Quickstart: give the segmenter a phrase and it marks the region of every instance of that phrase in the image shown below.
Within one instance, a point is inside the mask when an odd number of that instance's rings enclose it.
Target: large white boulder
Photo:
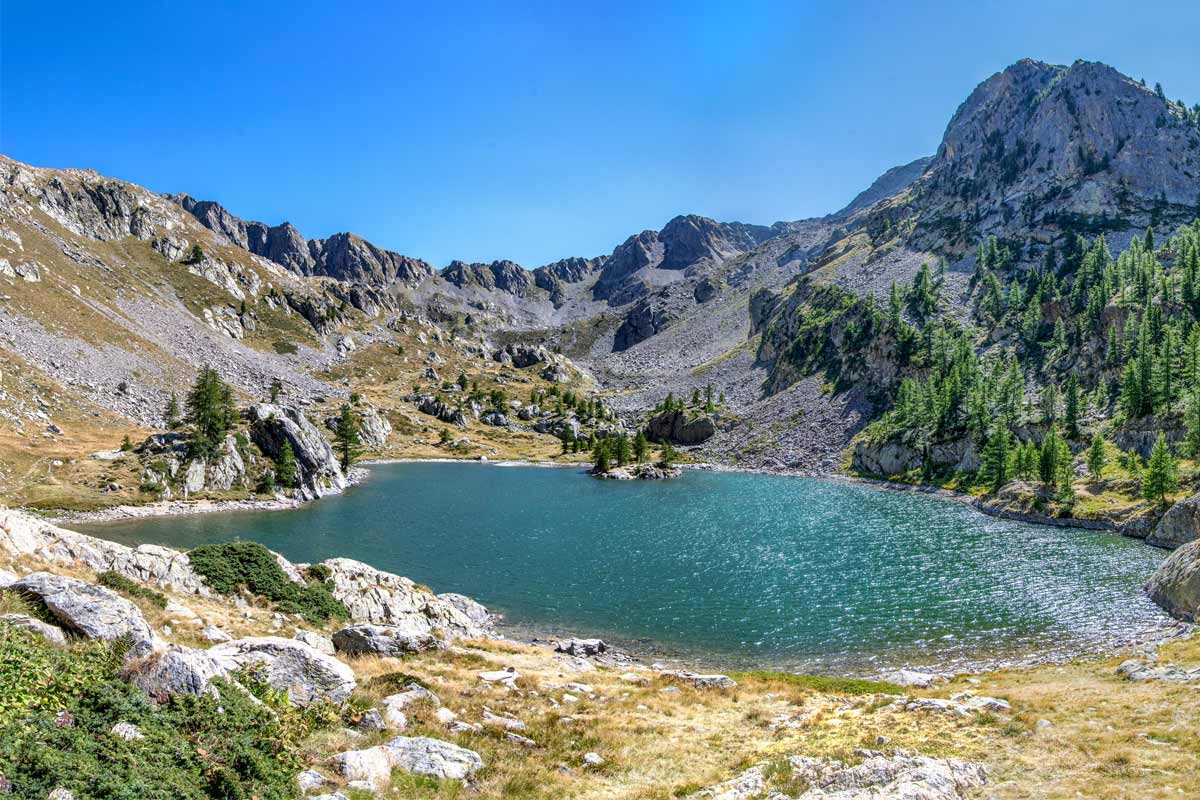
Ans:
[[[29,600],[41,604],[67,630],[89,639],[112,641],[124,639],[130,643],[129,658],[148,655],[153,648],[154,636],[152,629],[136,605],[108,589],[78,579],[37,571],[18,580],[8,588]]]

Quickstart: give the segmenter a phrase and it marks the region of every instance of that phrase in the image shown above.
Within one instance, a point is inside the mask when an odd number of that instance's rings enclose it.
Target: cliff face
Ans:
[[[910,186],[859,217],[858,223],[875,233],[885,226],[902,229],[905,222],[911,225],[910,246],[954,256],[966,253],[977,239],[991,235],[1019,244],[1026,260],[1035,260],[1047,244],[1056,243],[1069,234],[1108,231],[1115,234],[1181,222],[1195,213],[1200,195],[1200,129],[1191,111],[1105,65],[1082,61],[1064,67],[1024,59],[980,84],[951,118],[936,156]]]

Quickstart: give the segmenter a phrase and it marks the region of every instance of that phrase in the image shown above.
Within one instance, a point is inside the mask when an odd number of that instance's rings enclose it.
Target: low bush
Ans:
[[[167,604],[167,597],[161,593],[140,584],[118,573],[111,571],[107,571],[97,575],[97,583],[132,598],[145,600],[160,608],[165,608]]]
[[[22,670],[0,670],[0,701],[4,708],[0,734],[0,771],[11,784],[15,797],[42,798],[60,786],[77,796],[106,800],[199,800],[203,798],[282,800],[295,796],[294,775],[299,768],[296,743],[312,729],[306,717],[284,706],[270,709],[225,681],[214,681],[221,698],[175,695],[160,707],[118,676],[119,659],[113,649],[90,643],[67,650],[48,646],[38,638],[19,631],[4,633],[3,659],[21,662]],[[143,738],[126,741],[110,732],[118,721],[136,725]],[[12,686],[14,678],[34,686],[34,690]]]
[[[223,594],[231,594],[243,588],[273,603],[282,612],[299,614],[312,623],[322,623],[330,619],[348,619],[349,615],[344,605],[333,597],[325,580],[315,580],[304,585],[291,582],[266,546],[253,542],[233,542],[229,543],[201,545],[188,553],[191,565],[213,589]]]

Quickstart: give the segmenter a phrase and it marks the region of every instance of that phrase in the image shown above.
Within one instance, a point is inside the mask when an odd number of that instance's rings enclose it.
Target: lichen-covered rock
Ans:
[[[308,630],[297,630],[293,638],[319,651],[328,655],[334,655],[336,651],[333,643],[330,637]]]
[[[246,479],[246,467],[237,446],[237,441],[235,435],[228,435],[207,467],[205,473],[205,483],[208,488],[222,491],[245,485]]]
[[[384,417],[373,406],[366,406],[359,411],[360,439],[366,447],[378,449],[386,445],[388,438],[392,431],[392,427],[389,421]]]
[[[388,753],[393,767],[414,774],[459,780],[464,779],[483,767],[483,762],[478,753],[441,740],[425,737],[396,737],[382,746]]]
[[[305,706],[316,701],[325,700],[338,704],[345,702],[356,686],[353,670],[340,661],[299,641],[277,637],[253,637],[216,645],[206,652],[230,671],[253,665],[261,665],[265,671],[265,678],[272,687],[287,692],[289,702],[298,706]]]
[[[386,626],[363,623],[348,626],[336,632],[332,638],[334,648],[339,652],[354,656],[369,655],[392,656],[398,657],[446,646],[435,634],[433,627],[428,620],[414,616],[409,617],[403,626]]]
[[[68,630],[86,638],[110,641],[124,639],[130,643],[129,658],[149,654],[154,645],[154,633],[137,606],[108,589],[73,578],[38,571],[26,576],[13,583],[10,588],[27,599],[40,604]]]
[[[1195,540],[1178,548],[1160,564],[1144,588],[1151,599],[1173,616],[1192,623],[1200,619],[1200,540]]]
[[[437,595],[438,599],[461,612],[469,620],[482,631],[491,627],[494,622],[494,617],[485,606],[470,597],[456,593],[442,593]]]
[[[426,629],[444,639],[485,637],[489,633],[487,625],[479,624],[453,604],[445,601],[407,578],[382,571],[352,559],[336,558],[321,562],[330,572],[331,594],[346,606],[352,619],[401,628],[414,634]]]
[[[724,674],[699,674],[684,670],[668,670],[660,673],[661,676],[670,680],[685,683],[700,689],[724,689],[735,688],[738,683]]]
[[[346,751],[333,756],[331,763],[334,770],[347,781],[365,781],[372,787],[372,791],[379,791],[386,787],[390,779],[393,766],[390,753],[383,745],[364,749]]]
[[[183,592],[208,596],[210,591],[198,574],[192,570],[187,554],[158,545],[142,545],[135,548],[99,539],[56,526],[26,514],[0,509],[0,549],[14,556],[28,555],[43,559],[88,567],[96,572],[113,571],[133,580]]]
[[[154,655],[147,660],[134,666],[129,678],[131,682],[155,701],[164,702],[171,694],[184,694],[197,696],[213,691],[211,684],[212,678],[228,678],[230,670],[227,665],[215,658],[206,651],[176,645],[172,645],[168,650]]]

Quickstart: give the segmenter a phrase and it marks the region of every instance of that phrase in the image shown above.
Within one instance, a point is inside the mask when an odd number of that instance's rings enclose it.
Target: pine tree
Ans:
[[[1080,396],[1078,378],[1073,374],[1067,379],[1065,397],[1064,421],[1067,438],[1075,439],[1079,437],[1078,421],[1080,410]]]
[[[275,459],[275,479],[278,484],[286,488],[294,488],[298,482],[298,471],[294,452],[290,441],[285,439],[280,451]]]
[[[277,378],[272,380],[269,391],[270,402],[273,404],[277,402],[279,397],[282,392],[283,386],[280,379]]]
[[[594,448],[594,464],[593,473],[600,474],[610,471],[610,463],[607,443],[601,439]]]
[[[1157,500],[1165,504],[1166,496],[1178,487],[1178,469],[1177,464],[1166,443],[1164,434],[1160,432],[1154,444],[1142,477],[1142,496],[1149,501]]]
[[[181,423],[180,414],[180,407],[176,395],[173,391],[168,400],[164,413],[165,420],[167,428],[172,430],[178,428]]]
[[[633,446],[634,457],[636,462],[640,463],[645,461],[648,455],[648,441],[644,431],[639,431],[634,439]]]
[[[357,458],[361,454],[360,441],[360,430],[358,421],[352,412],[350,406],[347,404],[342,406],[335,428],[334,437],[337,448],[342,469],[346,470]]]
[[[129,452],[133,450],[133,445],[130,438],[127,433],[123,438],[119,449],[123,452]]]
[[[1056,428],[1052,425],[1043,438],[1042,445],[1040,451],[1038,473],[1040,481],[1047,486],[1053,485],[1057,479],[1061,450],[1060,444],[1061,440]]]
[[[1011,436],[1006,426],[999,425],[987,442],[983,451],[981,470],[986,479],[992,493],[998,492],[1010,479],[1010,452]]]
[[[187,421],[193,428],[189,451],[192,456],[198,458],[207,458],[213,454],[237,419],[237,412],[231,387],[222,381],[217,372],[206,365],[201,370],[196,382],[186,398],[187,412]]]
[[[632,452],[629,439],[623,433],[616,438],[615,459],[618,466],[623,466],[630,462],[632,456]]]
[[[660,452],[659,464],[664,467],[671,467],[676,459],[676,453],[670,441],[664,441],[661,447]]]
[[[1186,422],[1186,436],[1184,444],[1184,453],[1193,458],[1200,457],[1200,387],[1192,391],[1189,396],[1185,418]]]
[[[1099,481],[1102,476],[1103,467],[1105,463],[1105,457],[1104,442],[1100,433],[1096,432],[1093,436],[1087,454],[1087,467],[1091,476],[1094,481]]]

